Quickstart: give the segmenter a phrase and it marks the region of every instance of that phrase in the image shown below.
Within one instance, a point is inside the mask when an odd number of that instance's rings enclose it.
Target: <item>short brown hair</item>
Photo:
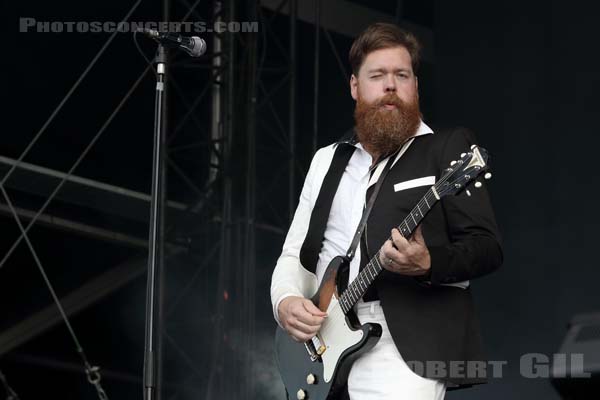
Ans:
[[[413,71],[416,73],[419,67],[421,46],[416,37],[411,33],[393,24],[387,23],[376,23],[371,25],[358,36],[353,43],[349,53],[349,61],[354,75],[357,76],[358,72],[366,57],[370,53],[377,50],[394,47],[401,46],[406,48],[411,57]]]

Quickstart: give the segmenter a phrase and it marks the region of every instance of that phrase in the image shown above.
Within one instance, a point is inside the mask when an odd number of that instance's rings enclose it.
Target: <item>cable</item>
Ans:
[[[94,145],[106,129],[145,76],[150,67],[147,67],[119,103],[88,145],[83,151],[64,177],[61,180],[36,214],[31,220],[20,236],[13,244],[4,257],[0,262],[0,270],[23,239],[23,234],[26,234],[35,223],[51,202],[65,183],[66,183]],[[4,187],[0,181],[0,187]]]
[[[135,46],[146,62],[148,66],[152,69],[155,75],[158,73],[154,67],[153,63],[146,55],[143,51],[137,39],[137,34],[140,32],[136,30],[134,33],[133,38]]]
[[[6,400],[18,400],[20,399],[16,392],[11,388],[7,381],[5,376],[0,369],[0,380],[5,390],[6,396],[7,394]]]
[[[98,396],[102,400],[109,400],[100,383],[101,377],[98,366],[93,366],[89,363],[86,355],[77,337],[57,295],[33,246],[30,241],[9,197],[4,187],[0,185],[0,189],[12,213],[24,239],[30,251],[48,289],[74,342],[76,349],[82,360],[89,383],[95,386]]]

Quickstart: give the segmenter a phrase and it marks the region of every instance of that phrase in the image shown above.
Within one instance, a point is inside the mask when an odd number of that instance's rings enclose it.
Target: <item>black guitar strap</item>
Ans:
[[[363,211],[363,214],[360,222],[359,223],[353,239],[350,246],[346,252],[346,256],[350,262],[354,256],[356,248],[359,243],[367,221],[374,204],[376,198],[385,178],[393,163],[393,161],[396,157],[397,152],[395,152],[391,155],[390,155],[378,180],[369,199],[368,203]]]
[[[322,246],[327,223],[334,197],[346,167],[352,155],[356,149],[353,145],[346,143],[339,143],[335,152],[329,169],[323,180],[321,188],[311,215],[307,235],[300,252],[300,260],[302,265],[308,270],[314,273]]]

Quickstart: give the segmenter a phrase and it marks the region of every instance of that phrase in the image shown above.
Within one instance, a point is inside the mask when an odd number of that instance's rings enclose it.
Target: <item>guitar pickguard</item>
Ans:
[[[344,313],[335,295],[333,295],[327,310],[328,316],[325,318],[320,330],[319,335],[321,342],[327,348],[321,357],[323,362],[323,378],[326,382],[330,382],[335,372],[338,362],[344,351],[360,342],[365,334],[362,330],[353,330],[349,327]]]

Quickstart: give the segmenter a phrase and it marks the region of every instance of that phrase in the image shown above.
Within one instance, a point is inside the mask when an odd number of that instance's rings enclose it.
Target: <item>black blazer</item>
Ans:
[[[402,357],[417,374],[446,381],[450,389],[454,387],[468,386],[487,381],[483,375],[466,376],[468,362],[485,360],[482,347],[479,325],[470,290],[441,285],[469,280],[488,274],[500,266],[503,258],[499,235],[489,197],[484,185],[481,189],[470,188],[471,197],[464,192],[456,196],[447,196],[437,203],[422,222],[423,235],[431,256],[431,275],[425,280],[384,271],[376,280],[375,285],[391,334]],[[431,185],[395,191],[394,184],[428,176],[435,176],[437,182],[445,168],[476,142],[473,134],[463,127],[450,130],[440,130],[433,134],[418,136],[387,174],[368,220],[364,238],[367,252],[361,252],[361,266],[368,261],[390,235],[391,229],[399,225]],[[453,366],[463,362],[463,368],[457,376],[449,376],[451,361]],[[430,368],[433,361],[442,362],[447,374],[441,374],[439,369]],[[306,237],[305,244],[313,239]]]

